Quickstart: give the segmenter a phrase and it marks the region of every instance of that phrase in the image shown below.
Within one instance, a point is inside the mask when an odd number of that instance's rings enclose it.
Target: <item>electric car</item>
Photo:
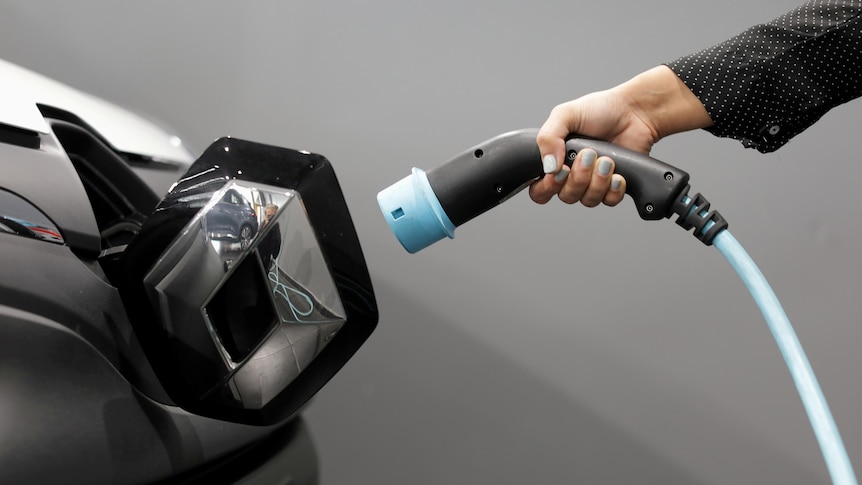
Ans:
[[[176,134],[132,112],[5,61],[0,63],[0,357],[0,481],[11,483],[317,483],[318,461],[301,413],[304,406],[362,345],[377,324],[377,308],[362,251],[332,165],[323,155],[224,137],[200,153],[192,153]],[[266,224],[259,224],[265,208],[278,208]],[[224,200],[236,211],[225,215]]]
[[[228,190],[221,200],[217,201],[212,210],[208,213],[206,218],[207,230],[213,239],[225,239],[234,241],[239,243],[242,249],[247,248],[258,229],[258,216],[251,203],[236,190]]]

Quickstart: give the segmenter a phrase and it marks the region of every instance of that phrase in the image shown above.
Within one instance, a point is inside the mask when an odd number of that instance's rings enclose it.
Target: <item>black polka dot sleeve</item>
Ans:
[[[808,2],[768,23],[757,25],[722,43],[676,60],[667,64],[702,102],[714,123],[708,130],[715,135],[740,140],[744,146],[764,152],[774,151],[813,124],[832,108],[862,95],[862,1],[831,1],[821,0]]]

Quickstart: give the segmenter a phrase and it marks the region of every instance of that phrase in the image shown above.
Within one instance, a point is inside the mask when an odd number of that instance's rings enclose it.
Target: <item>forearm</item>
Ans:
[[[775,150],[806,129],[832,108],[857,97],[862,93],[862,1],[809,2],[767,23],[756,25],[722,43],[673,61],[667,65],[678,75],[705,107],[714,124],[708,130],[716,135],[740,140],[744,146],[767,152]]]
[[[712,120],[701,102],[669,67],[661,65],[644,72],[615,88],[632,109],[632,114],[638,117],[653,130],[655,140],[677,133],[712,126]]]

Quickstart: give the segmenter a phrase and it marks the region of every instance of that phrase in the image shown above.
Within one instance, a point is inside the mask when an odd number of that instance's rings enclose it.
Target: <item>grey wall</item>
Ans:
[[[170,123],[200,150],[218,136],[228,135],[323,153],[335,164],[363,244],[375,284],[382,319],[374,336],[315,399],[306,413],[321,454],[324,484],[718,483],[828,483],[823,459],[783,360],[757,308],[722,256],[668,222],[643,223],[628,200],[616,209],[532,205],[525,193],[457,230],[457,237],[412,256],[402,251],[376,208],[375,194],[416,167],[431,168],[475,144],[507,130],[540,125],[554,104],[615,84],[644,69],[721,40],[758,21],[765,21],[796,5],[794,0],[651,1],[643,2],[380,0],[363,2],[231,2],[227,1],[73,2],[5,2],[0,17],[0,53],[2,57]],[[776,154],[762,155],[699,131],[662,140],[652,154],[692,173],[693,190],[703,192],[730,221],[730,227],[773,284],[811,360],[857,468],[862,466],[862,419],[860,413],[862,354],[862,259],[858,258],[862,204],[859,132],[862,108],[858,102],[839,108]]]

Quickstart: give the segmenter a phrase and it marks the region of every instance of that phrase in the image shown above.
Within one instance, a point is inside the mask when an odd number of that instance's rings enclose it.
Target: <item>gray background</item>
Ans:
[[[531,203],[525,193],[458,229],[456,236],[412,256],[402,250],[380,216],[374,195],[416,167],[432,168],[473,145],[507,130],[539,126],[554,104],[618,83],[645,69],[716,42],[793,7],[797,2],[735,0],[638,2],[392,0],[357,2],[150,1],[146,2],[4,2],[0,16],[0,56],[169,123],[199,150],[223,134],[322,153],[334,163],[363,244],[380,305],[381,323],[369,341],[318,396],[306,413],[321,455],[323,484],[722,483],[823,483],[829,480],[816,440],[774,340],[744,287],[718,252],[704,246],[669,222],[641,222],[629,199],[616,209]],[[852,459],[862,468],[862,420],[860,416],[862,261],[858,256],[862,207],[859,132],[862,106],[856,102],[837,109],[776,154],[763,155],[699,131],[661,141],[652,155],[691,172],[694,191],[703,192],[731,223],[731,230],[756,260],[780,297],[820,380]]]

